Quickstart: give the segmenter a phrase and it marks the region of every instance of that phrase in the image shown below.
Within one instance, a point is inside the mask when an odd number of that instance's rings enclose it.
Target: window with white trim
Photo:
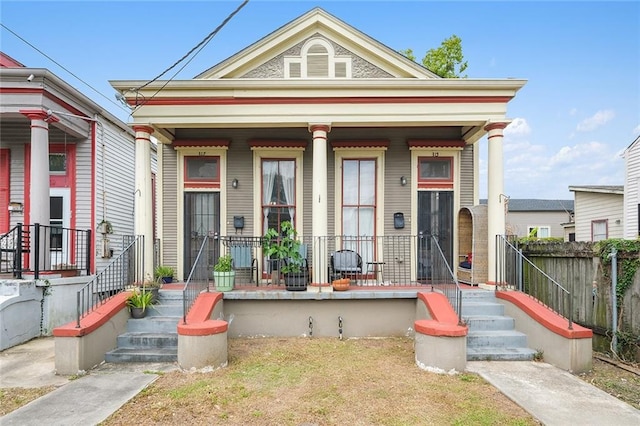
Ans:
[[[320,38],[315,38],[306,42],[301,51],[301,56],[297,57],[284,57],[285,73],[285,78],[351,78],[351,58],[337,56],[331,44],[325,40]]]
[[[592,241],[594,242],[603,240],[607,239],[608,233],[608,224],[607,220],[594,220],[591,222],[592,234]]]
[[[550,227],[551,226],[528,226],[527,229],[527,233],[529,237],[534,238],[547,238],[551,236]]]

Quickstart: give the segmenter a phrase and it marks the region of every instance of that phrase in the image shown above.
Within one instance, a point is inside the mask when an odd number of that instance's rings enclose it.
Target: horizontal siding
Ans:
[[[24,184],[25,172],[24,167],[25,145],[22,143],[14,143],[8,144],[4,141],[2,141],[2,148],[10,148],[10,202],[17,202],[25,204]],[[10,227],[14,226],[18,223],[25,223],[24,212],[19,213],[10,212]]]
[[[638,204],[640,204],[639,193],[640,195],[640,143],[634,143],[627,153],[626,162],[626,173],[624,185],[624,238],[631,239],[637,238],[639,226],[638,221]]]
[[[176,236],[179,235],[177,216],[177,208],[178,204],[176,178],[177,180],[177,154],[172,148],[165,145],[159,145],[161,156],[162,154],[162,191],[159,198],[159,209],[161,209],[162,225],[160,236],[162,259],[160,263],[177,267],[179,259],[177,251],[178,249],[178,242]]]
[[[508,233],[522,237],[528,236],[528,227],[537,227],[546,226],[550,227],[550,237],[564,238],[564,227],[560,224],[569,222],[569,212],[509,212],[506,221]]]
[[[622,238],[623,195],[614,194],[590,193],[587,192],[575,191],[575,207],[576,241],[591,241],[591,223],[595,220],[608,220],[608,238]],[[618,219],[620,224],[615,224]]]
[[[460,160],[460,207],[469,207],[474,205],[474,150],[477,146],[475,143],[471,145],[466,145],[461,153]]]

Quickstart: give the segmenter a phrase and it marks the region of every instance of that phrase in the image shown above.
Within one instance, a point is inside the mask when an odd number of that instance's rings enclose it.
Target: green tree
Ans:
[[[428,50],[425,56],[422,60],[423,65],[428,69],[443,78],[467,78],[466,74],[461,74],[468,68],[468,63],[464,59],[462,48],[462,40],[455,34],[444,40],[439,47]],[[407,49],[399,52],[408,58],[415,61],[412,49]]]

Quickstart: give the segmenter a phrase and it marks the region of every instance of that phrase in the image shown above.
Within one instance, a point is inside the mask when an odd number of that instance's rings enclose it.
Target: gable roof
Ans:
[[[426,68],[358,30],[320,8],[316,7],[303,15],[291,21],[249,46],[198,75],[194,79],[205,79],[238,78],[250,70],[286,51],[292,47],[315,35],[323,36],[355,54],[361,56],[375,66],[382,69],[394,77],[402,78],[435,79],[441,78]]]
[[[534,199],[508,199],[508,208],[509,212],[514,212],[521,211],[519,212],[529,211],[534,212],[548,211],[550,212],[555,211],[566,212],[570,212],[574,210],[574,200]],[[484,204],[488,203],[486,199],[480,200],[480,204]]]

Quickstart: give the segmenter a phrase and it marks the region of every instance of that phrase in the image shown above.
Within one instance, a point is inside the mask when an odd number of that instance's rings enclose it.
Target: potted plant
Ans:
[[[281,234],[278,234],[276,229],[270,228],[265,235],[263,246],[264,254],[268,258],[277,260],[280,270],[284,276],[285,288],[291,291],[298,291],[306,289],[308,280],[308,271],[304,264],[306,262],[301,253],[301,243],[297,236],[297,232],[290,221],[285,221],[281,223]]]
[[[151,279],[152,278],[148,275],[146,279],[139,285],[139,289],[144,292],[150,292],[152,295],[152,303],[157,303],[159,296],[159,291],[162,285],[163,281],[161,278]]]
[[[154,275],[156,280],[160,280],[164,283],[170,283],[173,281],[174,273],[174,268],[170,266],[162,265],[156,267]]]
[[[233,290],[235,281],[235,272],[233,269],[233,262],[230,253],[219,257],[217,262],[214,266],[213,271],[213,277],[216,290],[221,292]]]
[[[152,296],[152,292],[145,291],[138,289],[134,289],[131,294],[128,298],[126,303],[130,310],[131,317],[136,319],[145,317],[147,312],[147,308],[153,305]]]

